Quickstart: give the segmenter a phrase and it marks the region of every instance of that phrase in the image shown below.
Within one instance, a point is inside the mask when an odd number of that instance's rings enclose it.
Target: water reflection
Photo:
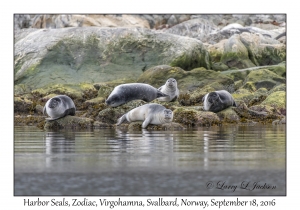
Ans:
[[[77,173],[92,176],[99,173],[96,177],[106,176],[106,179],[93,179],[96,184],[105,180],[119,180],[125,173],[128,180],[134,183],[135,179],[143,180],[144,184],[149,184],[149,192],[153,190],[150,183],[161,177],[173,183],[181,184],[176,176],[191,176],[190,179],[202,180],[201,176],[224,178],[236,175],[242,179],[247,171],[252,171],[249,175],[261,177],[263,173],[270,177],[267,181],[277,178],[273,174],[280,173],[281,179],[284,175],[286,155],[285,138],[285,126],[255,126],[251,127],[241,126],[224,126],[220,127],[200,128],[196,130],[172,131],[127,131],[116,129],[86,130],[82,131],[74,130],[52,131],[42,131],[33,127],[16,127],[14,135],[14,172],[21,175],[17,186],[23,186],[28,182],[26,173],[29,177],[41,174],[58,174],[57,180],[66,180],[61,176],[68,177]],[[194,184],[187,181],[182,187],[188,189]],[[168,177],[161,176],[157,173],[163,173]],[[118,190],[119,185],[110,190]],[[125,191],[135,184],[130,184]],[[142,177],[150,175],[146,180]],[[42,175],[40,182],[44,183]],[[139,176],[134,178],[130,176]]]
[[[196,130],[174,131],[127,131],[116,129],[81,131],[66,130],[62,131],[32,132],[16,131],[15,138],[15,145],[16,165],[21,168],[25,165],[29,168],[36,168],[36,170],[45,170],[42,168],[47,168],[50,170],[67,170],[76,171],[83,168],[86,170],[108,170],[115,169],[130,170],[141,169],[178,170],[191,168],[202,170],[234,168],[241,169],[249,168],[270,167],[281,168],[285,166],[285,127],[254,127],[230,126],[228,127],[222,127],[200,128]],[[46,162],[45,166],[42,162]]]
[[[75,152],[75,133],[72,131],[63,131],[61,132],[46,132],[45,135],[45,145],[46,151],[45,158],[46,166],[47,168],[51,168],[54,164],[58,164],[63,165],[63,162],[67,162],[70,161],[68,158],[64,158],[64,161],[60,160],[57,154],[61,154],[62,155]]]

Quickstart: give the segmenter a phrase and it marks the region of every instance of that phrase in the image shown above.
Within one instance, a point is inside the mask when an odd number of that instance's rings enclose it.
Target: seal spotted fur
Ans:
[[[157,98],[162,97],[166,97],[167,95],[150,85],[142,83],[131,83],[127,84],[123,84],[116,87],[114,89],[109,96],[105,102],[106,102],[106,104],[112,107],[116,107],[126,103],[130,101],[139,99],[144,101],[146,102],[150,102]]]

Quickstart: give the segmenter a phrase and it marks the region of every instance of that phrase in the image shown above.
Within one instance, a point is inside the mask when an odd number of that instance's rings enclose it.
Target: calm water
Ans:
[[[14,195],[175,195],[179,196],[184,195],[286,195],[286,130],[285,125],[271,126],[261,126],[229,126],[202,128],[196,130],[176,131],[137,131],[133,132],[110,129],[84,130],[44,131],[34,127],[15,127],[14,134]]]

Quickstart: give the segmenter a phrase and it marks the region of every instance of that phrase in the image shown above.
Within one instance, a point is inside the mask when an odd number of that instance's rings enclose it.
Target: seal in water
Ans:
[[[74,116],[75,114],[76,108],[74,103],[72,99],[69,97],[65,95],[58,95],[48,100],[45,105],[43,109],[43,114],[45,115],[47,114],[51,117],[45,119],[50,121],[58,119],[68,115],[70,115]]]
[[[139,99],[144,101],[146,102],[150,102],[155,99],[161,97],[166,97],[167,95],[150,85],[142,83],[131,83],[127,84],[123,84],[116,87],[114,89],[109,96],[105,102],[108,105],[112,107],[116,107],[120,105],[124,104],[130,101]]]
[[[204,105],[204,110],[208,111],[217,112],[218,112],[227,108],[227,107],[234,106],[236,107],[236,104],[232,96],[228,91],[224,90],[218,90],[220,91],[216,91],[208,93],[204,96],[202,100]]]
[[[116,125],[120,125],[122,123],[126,120],[129,122],[138,121],[144,121],[142,125],[142,128],[146,128],[149,124],[154,124],[158,125],[172,122],[173,118],[173,112],[169,109],[167,109],[163,106],[159,104],[151,103],[150,104],[146,104],[135,108],[128,112],[118,119],[118,121]]]
[[[172,102],[176,100],[179,96],[179,89],[177,87],[177,82],[174,78],[170,78],[166,81],[165,85],[161,86],[158,90],[159,90],[163,93],[168,95],[169,96],[165,97],[158,98],[159,101],[163,101]]]

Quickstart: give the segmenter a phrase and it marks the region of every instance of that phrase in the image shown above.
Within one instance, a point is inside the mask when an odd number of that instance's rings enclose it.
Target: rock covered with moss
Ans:
[[[111,28],[90,27],[86,28],[63,28],[54,30],[48,29],[41,29],[32,31],[29,33],[21,31],[16,35],[15,52],[14,59],[15,57],[15,85],[23,84],[35,89],[49,84],[88,83],[104,82],[119,79],[133,77],[137,77],[145,70],[154,66],[164,64],[181,67],[186,70],[190,70],[197,67],[202,67],[210,69],[210,58],[208,53],[201,41],[181,36],[177,36],[172,34],[160,33],[150,30],[142,28]]]
[[[284,91],[277,91],[272,93],[260,104],[263,105],[267,105],[275,107],[279,109],[286,109],[286,92]]]
[[[71,128],[79,128],[77,129],[84,128],[89,128],[93,126],[93,120],[89,118],[85,118],[74,116],[69,116],[69,115],[62,118],[56,120],[50,121],[46,121],[45,125],[44,126],[45,129],[52,129]]]
[[[260,88],[266,88],[269,90],[273,88],[275,86],[279,84],[287,82],[286,81],[286,79],[271,71],[267,69],[258,69],[260,70],[251,71],[247,76],[244,82],[244,83],[243,87],[251,90],[254,91]]]
[[[147,70],[142,74],[140,76],[137,81],[139,82],[146,83],[158,88],[165,84],[166,80],[171,77],[177,79],[177,85],[181,93],[184,93],[188,91],[192,91],[198,88],[202,88],[207,85],[211,85],[212,83],[219,84],[223,85],[223,87],[228,86],[234,83],[232,79],[226,76],[212,70],[208,70],[204,68],[195,68],[190,71],[186,71],[178,67],[173,67],[166,65],[162,65],[160,66],[156,66]]]

